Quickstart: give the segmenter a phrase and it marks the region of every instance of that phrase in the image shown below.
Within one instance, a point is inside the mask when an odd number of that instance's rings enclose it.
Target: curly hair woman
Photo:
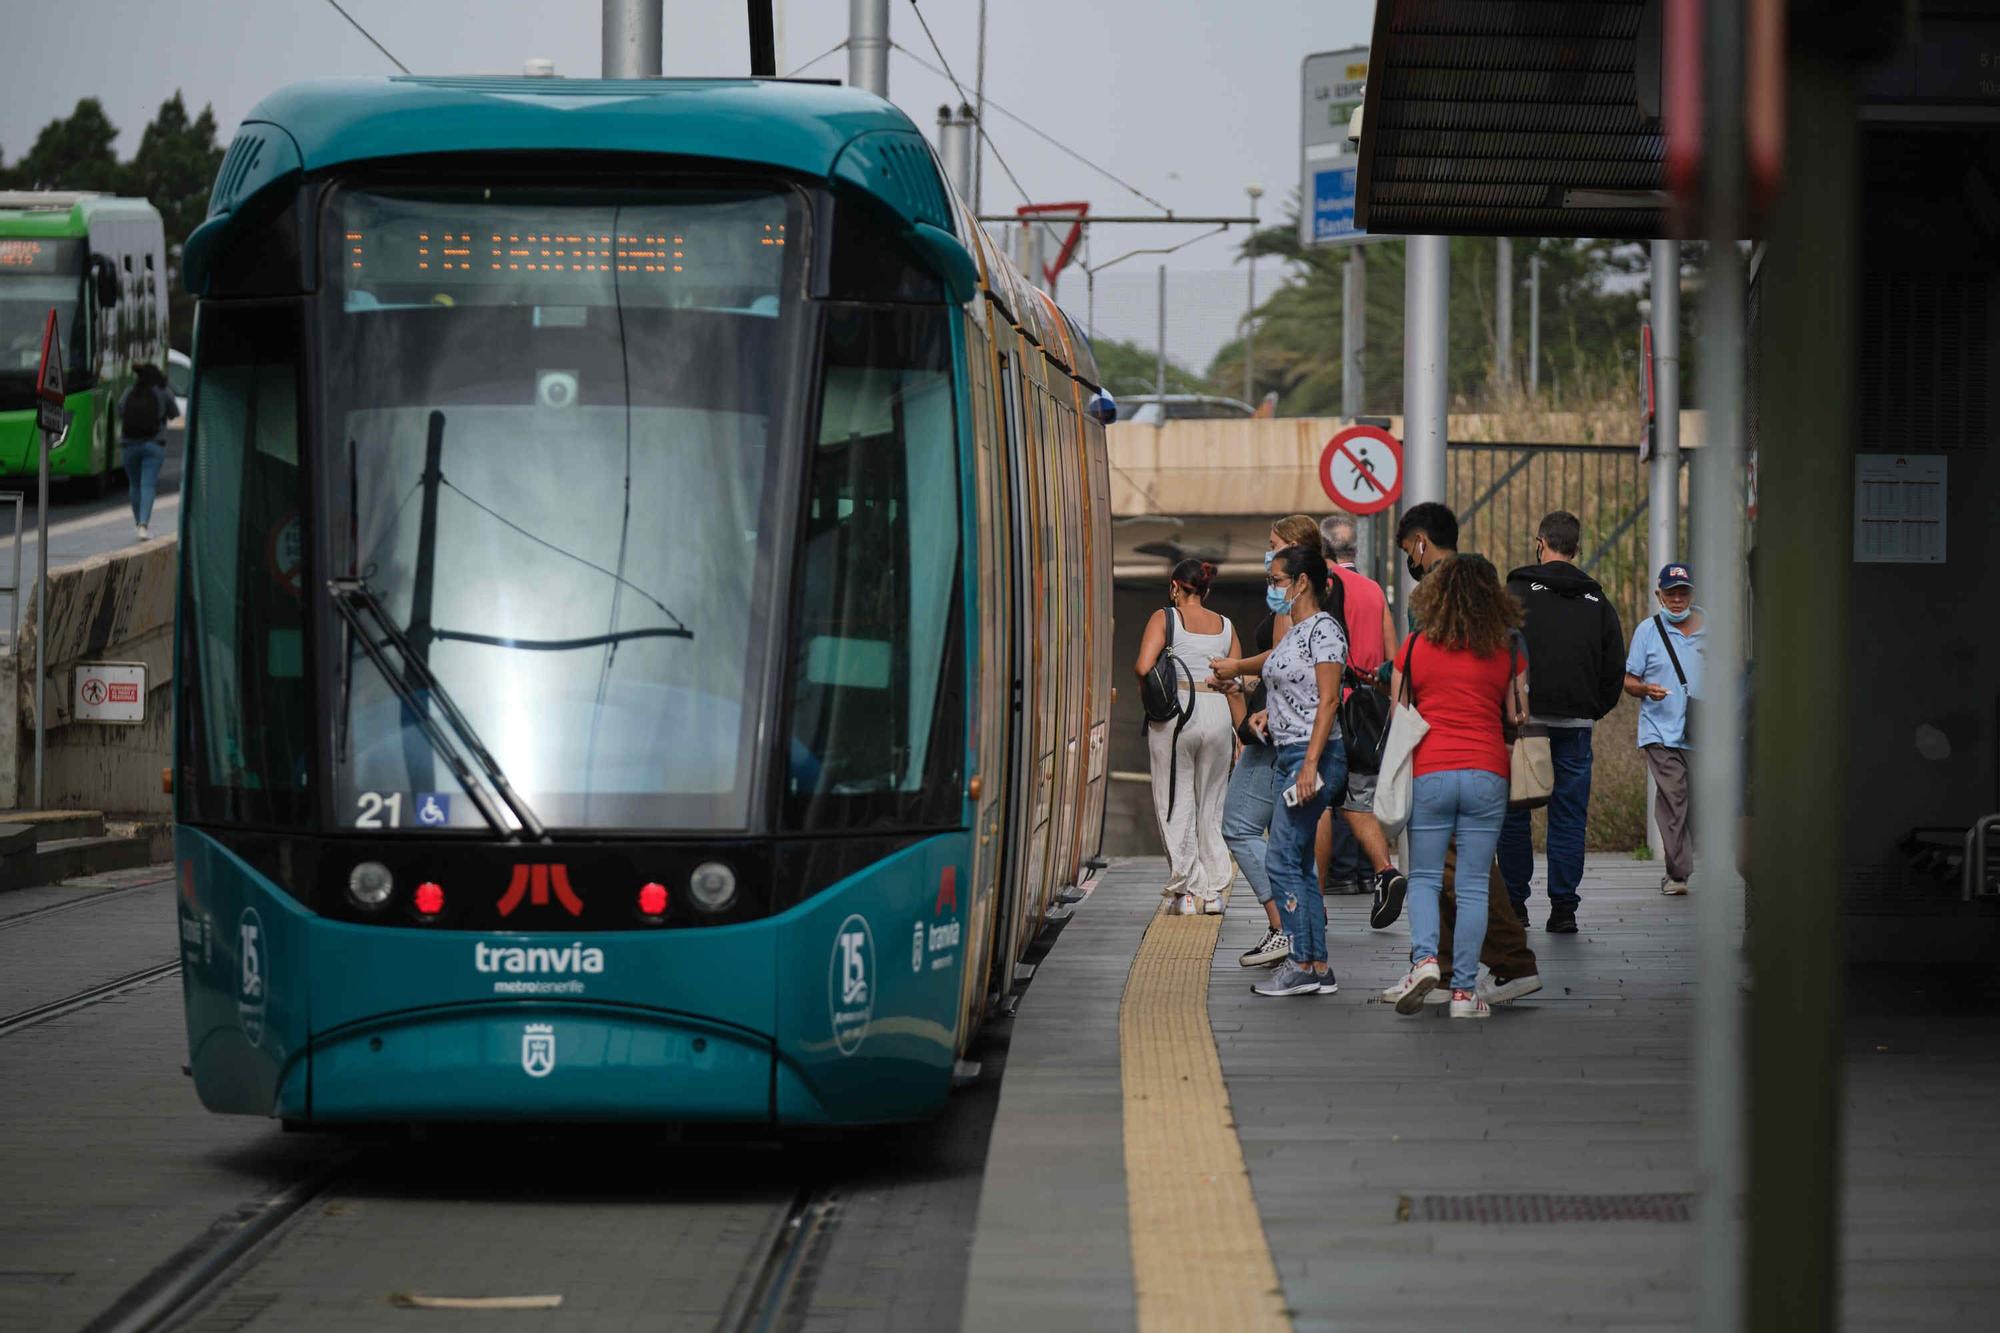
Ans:
[[[1478,556],[1456,556],[1437,565],[1417,587],[1411,608],[1422,630],[1406,638],[1398,653],[1391,698],[1401,701],[1404,681],[1409,682],[1409,699],[1430,727],[1414,753],[1409,876],[1410,972],[1386,994],[1403,1015],[1420,1011],[1426,994],[1439,984],[1440,906],[1447,848],[1455,839],[1460,866],[1490,865],[1507,809],[1510,762],[1504,727],[1527,719],[1526,659],[1514,644],[1522,613],[1489,562]],[[1474,987],[1488,910],[1486,880],[1465,874],[1457,882],[1451,1018],[1485,1018],[1491,1012]]]

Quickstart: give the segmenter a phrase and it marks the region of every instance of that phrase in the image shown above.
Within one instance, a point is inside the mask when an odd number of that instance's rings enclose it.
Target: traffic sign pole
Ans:
[[[33,797],[37,810],[43,808],[45,800],[44,786],[46,719],[46,637],[48,630],[46,608],[49,533],[48,524],[49,458],[59,432],[65,430],[64,389],[57,312],[52,306],[46,320],[37,389],[39,453],[38,470],[38,577],[36,587],[35,694],[35,719]]]

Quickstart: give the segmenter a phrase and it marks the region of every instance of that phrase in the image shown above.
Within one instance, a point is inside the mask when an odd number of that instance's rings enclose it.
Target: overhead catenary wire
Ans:
[[[782,77],[789,79],[796,77],[808,69],[835,54],[845,49],[849,45],[848,40],[843,38],[827,50],[798,66]]]
[[[1172,208],[1122,177],[1090,159],[988,96],[983,100],[986,107],[998,112],[1075,160],[1117,184],[1146,203],[1171,216]],[[941,70],[931,66],[919,55],[891,39],[891,46],[934,75],[946,78],[960,94],[961,102],[965,101],[963,88],[948,67]],[[983,123],[978,126],[982,137],[986,137]],[[930,33],[926,24],[924,30],[928,38]],[[922,17],[920,9],[917,15],[921,24]],[[938,48],[932,37],[933,50]],[[939,61],[945,57],[938,51]],[[913,10],[917,4],[912,0]]]
[[[326,0],[332,7],[372,45],[404,74],[409,75],[412,71],[398,59],[342,6],[338,0]]]

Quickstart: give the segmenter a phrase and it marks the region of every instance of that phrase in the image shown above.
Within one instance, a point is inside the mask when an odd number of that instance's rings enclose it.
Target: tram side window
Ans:
[[[294,822],[307,816],[310,701],[304,640],[302,491],[299,442],[299,315],[293,307],[236,307],[217,302],[203,310],[197,354],[201,374],[192,411],[191,473],[184,497],[184,609],[181,627],[182,671],[186,675],[180,753],[189,769],[183,812],[192,819],[250,823]]]
[[[820,414],[812,451],[791,677],[791,744],[785,803],[787,823],[797,828],[956,822],[963,733],[959,497],[954,407],[946,315],[937,309],[832,306],[827,317]]]

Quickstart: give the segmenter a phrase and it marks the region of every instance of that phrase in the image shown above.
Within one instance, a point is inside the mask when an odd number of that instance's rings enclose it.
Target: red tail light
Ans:
[[[638,908],[641,914],[651,917],[659,917],[664,915],[668,909],[669,895],[665,886],[657,882],[649,882],[641,888],[638,895]]]
[[[442,912],[445,903],[444,892],[440,885],[434,882],[423,882],[415,889],[414,900],[417,911],[426,916],[434,916]]]

